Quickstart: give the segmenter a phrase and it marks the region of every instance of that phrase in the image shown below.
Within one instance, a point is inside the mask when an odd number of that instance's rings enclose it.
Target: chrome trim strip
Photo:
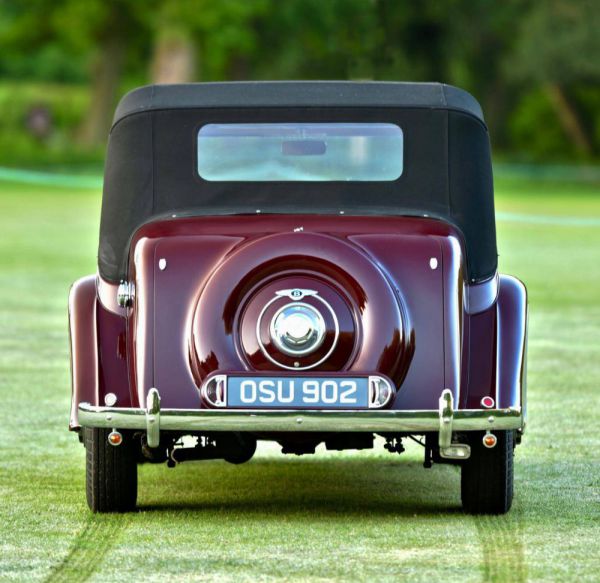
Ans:
[[[444,367],[446,388],[450,390],[457,403],[461,403],[461,351],[463,332],[463,319],[462,308],[464,301],[464,286],[460,284],[462,280],[461,255],[461,246],[456,237],[450,236],[448,238],[452,251],[446,259],[442,250],[442,258],[444,297],[444,317],[445,321],[444,346],[445,359]],[[448,364],[452,365],[448,371]]]
[[[144,260],[145,257],[155,257],[151,248],[152,242],[145,236],[136,243],[134,253],[134,261],[136,277],[134,284],[137,290],[135,306],[134,307],[136,324],[133,331],[135,346],[135,356],[134,360],[135,374],[135,383],[137,387],[137,395],[139,402],[143,403],[146,398],[146,391],[152,386],[155,355],[154,350],[153,334],[155,322],[154,300],[155,280],[155,273],[154,264]]]
[[[465,285],[465,309],[468,314],[473,315],[480,313],[490,308],[497,300],[499,292],[499,275],[497,272],[492,278],[484,282],[476,284]]]
[[[185,431],[319,432],[438,432],[440,428],[440,415],[438,410],[387,410],[383,411],[365,410],[332,411],[328,410],[273,410],[161,409],[160,414],[160,430]],[[503,430],[522,428],[523,420],[521,409],[467,409],[453,411],[452,431]],[[79,421],[81,426],[147,430],[146,410],[142,408],[115,408],[94,406],[82,402],[79,406]]]

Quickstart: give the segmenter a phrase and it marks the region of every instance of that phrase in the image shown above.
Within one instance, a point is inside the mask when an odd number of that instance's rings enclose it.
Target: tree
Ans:
[[[43,57],[51,47],[60,64],[53,70],[66,71],[72,79],[90,81],[90,107],[78,133],[81,145],[94,147],[105,141],[129,49],[137,38],[145,34],[139,16],[151,6],[135,0],[31,0],[26,3],[13,0],[0,5],[0,15],[5,16],[9,24],[0,28],[0,40],[12,56],[16,56],[26,71],[29,64],[35,65],[28,73],[31,78],[44,69]]]
[[[76,0],[53,0],[48,10],[54,26],[55,34],[71,45],[73,49],[83,51],[87,55],[90,78],[90,107],[78,133],[81,145],[93,147],[105,142],[118,92],[129,47],[136,35],[143,34],[139,17],[141,3],[135,0],[87,0],[83,2]]]
[[[550,0],[532,4],[519,29],[518,42],[514,56],[514,73],[517,77],[542,84],[567,137],[582,154],[589,155],[593,153],[593,141],[575,101],[570,93],[570,88],[578,84],[597,83],[600,79],[600,12],[598,3],[593,0]]]

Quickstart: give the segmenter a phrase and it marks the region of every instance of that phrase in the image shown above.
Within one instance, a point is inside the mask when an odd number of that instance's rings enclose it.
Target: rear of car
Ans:
[[[137,463],[221,459],[240,464],[253,456],[258,439],[280,442],[283,453],[310,454],[322,443],[331,450],[372,448],[376,434],[384,438],[388,452],[402,453],[402,439],[415,438],[423,445],[425,464],[454,463],[462,465],[462,505],[470,512],[506,512],[511,505],[513,450],[525,426],[526,292],[519,280],[498,274],[489,141],[479,106],[471,96],[455,88],[436,84],[298,83],[207,84],[143,88],[125,97],[117,111],[109,143],[102,213],[98,276],[81,279],[72,289],[70,301],[73,384],[71,428],[80,433],[88,451],[88,501],[93,511],[125,511],[136,506]]]

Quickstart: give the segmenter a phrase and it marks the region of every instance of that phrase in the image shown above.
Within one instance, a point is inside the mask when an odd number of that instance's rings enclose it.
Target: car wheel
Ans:
[[[513,469],[514,435],[513,431],[499,431],[494,433],[497,439],[496,446],[490,449],[484,446],[482,439],[484,434],[478,432],[469,435],[469,443],[471,447],[471,457],[462,464],[461,477],[461,496],[463,508],[467,513],[476,514],[504,514],[510,509],[513,497]]]
[[[137,496],[137,464],[135,444],[130,436],[124,436],[122,443],[117,446],[111,445],[108,440],[110,430],[99,428],[85,428],[86,468],[86,493],[88,506],[94,512],[104,513],[111,512],[127,512],[135,509]]]

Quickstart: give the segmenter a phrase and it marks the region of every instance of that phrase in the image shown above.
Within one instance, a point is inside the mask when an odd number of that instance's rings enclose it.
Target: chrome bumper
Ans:
[[[378,411],[368,410],[352,411],[271,410],[161,409],[158,391],[152,388],[148,393],[147,408],[125,408],[93,406],[87,403],[79,404],[79,422],[82,427],[93,427],[143,430],[147,432],[147,442],[150,447],[158,447],[161,431],[208,432],[213,431],[288,432],[362,432],[385,433],[405,432],[412,433],[438,432],[441,457],[458,458],[469,458],[468,446],[452,443],[452,433],[458,431],[483,431],[521,429],[523,425],[523,415],[521,409],[484,409],[454,410],[452,393],[446,389],[440,397],[438,410],[390,410]]]

